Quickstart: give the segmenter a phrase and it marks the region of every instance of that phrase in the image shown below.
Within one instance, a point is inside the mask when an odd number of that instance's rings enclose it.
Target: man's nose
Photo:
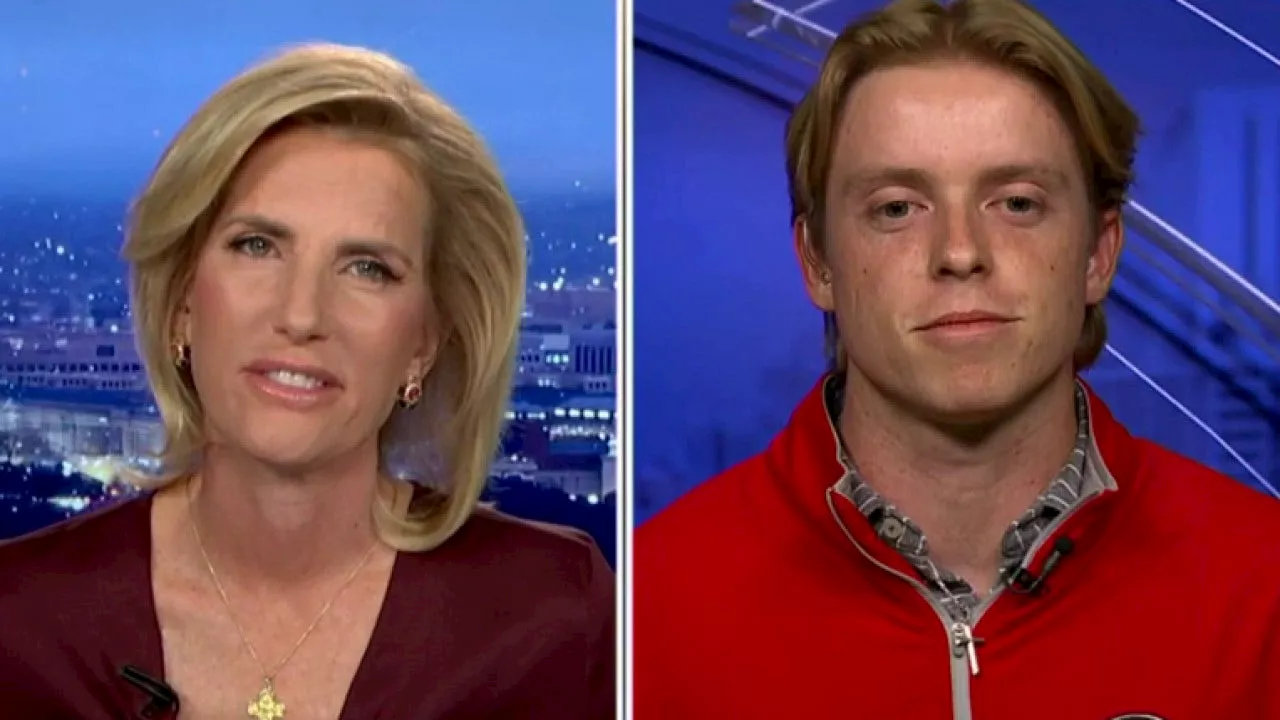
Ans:
[[[992,262],[990,245],[981,222],[974,211],[957,210],[946,215],[946,219],[937,232],[931,254],[932,274],[938,277],[965,278],[990,271]]]

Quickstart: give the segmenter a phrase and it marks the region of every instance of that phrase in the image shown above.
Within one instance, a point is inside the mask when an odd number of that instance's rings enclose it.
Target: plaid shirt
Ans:
[[[930,558],[928,542],[922,530],[908,517],[878,494],[860,475],[841,447],[842,463],[850,469],[838,486],[838,491],[853,502],[868,519],[881,539],[903,555],[919,573],[934,596],[956,621],[967,622],[980,600],[975,590],[967,581],[937,564]],[[1000,573],[1003,582],[1023,561],[1030,547],[1055,519],[1072,508],[1092,492],[1085,483],[1086,450],[1090,440],[1087,397],[1078,384],[1075,391],[1077,426],[1076,443],[1067,461],[1049,486],[1023,514],[1011,524],[1003,537]],[[844,385],[841,378],[831,377],[824,390],[827,411],[833,428],[839,427],[838,422],[843,403]]]

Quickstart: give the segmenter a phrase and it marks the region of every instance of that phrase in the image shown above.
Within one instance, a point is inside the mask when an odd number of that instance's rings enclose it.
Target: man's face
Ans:
[[[847,101],[838,129],[827,193],[824,247],[814,250],[798,225],[796,236],[810,294],[817,306],[836,313],[851,372],[893,401],[940,422],[980,422],[994,419],[1070,368],[1086,305],[1101,302],[1109,288],[1122,238],[1118,214],[1094,215],[1070,130],[1049,99],[1035,85],[1005,71],[980,64],[954,61],[879,69],[858,82]]]

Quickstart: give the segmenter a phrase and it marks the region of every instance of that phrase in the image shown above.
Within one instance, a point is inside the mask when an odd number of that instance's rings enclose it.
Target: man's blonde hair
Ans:
[[[1120,209],[1131,185],[1139,123],[1136,114],[1097,68],[1041,14],[1019,0],[957,0],[947,5],[933,0],[895,0],[883,9],[865,15],[847,26],[835,39],[821,67],[818,79],[792,113],[786,131],[787,168],[792,206],[792,223],[805,222],[816,251],[821,252],[824,241],[825,199],[837,133],[846,101],[856,83],[870,72],[882,68],[945,59],[977,61],[999,67],[1033,82],[1054,102],[1073,135],[1097,219],[1103,212]],[[1107,329],[1103,306],[1089,305],[1073,357],[1076,370],[1085,369],[1096,361],[1106,343]],[[843,370],[848,360],[832,313],[824,318],[826,352],[834,370]]]
[[[201,399],[173,361],[176,320],[212,223],[246,154],[267,136],[295,127],[323,127],[393,151],[415,170],[432,211],[422,239],[427,245],[425,279],[441,334],[437,359],[423,382],[422,400],[414,410],[396,410],[378,437],[383,455],[406,446],[430,451],[413,453],[436,491],[408,517],[398,517],[379,501],[373,518],[383,539],[400,550],[428,550],[444,542],[467,520],[482,494],[501,434],[510,391],[524,291],[526,250],[520,214],[484,142],[455,111],[422,85],[410,69],[387,55],[363,49],[325,44],[295,47],[245,71],[216,92],[190,119],[164,153],[131,212],[124,254],[131,267],[132,308],[139,345],[167,435],[161,461],[173,471],[156,480],[159,485],[190,473],[204,443]]]

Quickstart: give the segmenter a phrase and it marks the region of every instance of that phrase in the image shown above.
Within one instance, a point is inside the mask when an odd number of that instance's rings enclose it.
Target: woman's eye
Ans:
[[[263,257],[269,254],[273,248],[271,241],[267,238],[259,235],[252,235],[236,239],[231,243],[231,247],[235,250],[254,257]]]
[[[370,259],[362,259],[355,262],[349,267],[356,275],[365,278],[381,283],[385,283],[397,279],[388,267],[384,264],[378,261]]]

